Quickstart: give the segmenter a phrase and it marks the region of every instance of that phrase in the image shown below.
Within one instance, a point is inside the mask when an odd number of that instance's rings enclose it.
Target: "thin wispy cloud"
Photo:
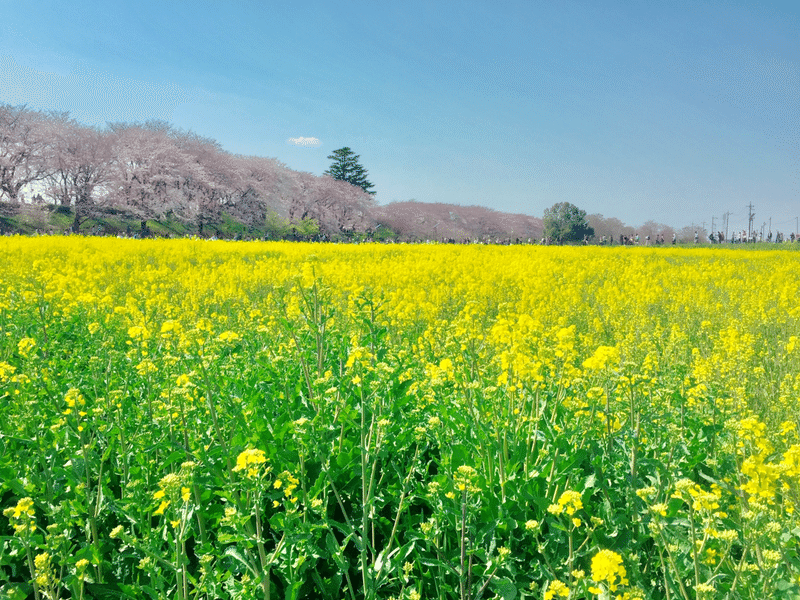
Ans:
[[[294,138],[288,138],[287,143],[301,147],[317,147],[321,145],[320,139],[313,137],[298,137]]]
[[[81,62],[76,63],[71,73],[66,75],[38,70],[16,61],[11,55],[0,56],[0,96],[4,102],[12,104],[25,104],[32,109],[67,111],[81,123],[103,126],[106,122],[121,121],[143,121],[154,119],[170,121],[177,106],[190,99],[190,95],[176,84],[164,84],[126,78],[92,68]]]

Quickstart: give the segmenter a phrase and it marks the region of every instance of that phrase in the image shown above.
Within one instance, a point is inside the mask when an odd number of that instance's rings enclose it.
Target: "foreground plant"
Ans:
[[[800,446],[795,401],[799,388],[800,255],[787,251],[560,248],[324,246],[147,241],[111,244],[103,240],[10,238],[0,243],[0,424],[0,596],[11,598],[170,597],[186,599],[417,598],[476,600],[487,598],[792,598],[799,593]]]

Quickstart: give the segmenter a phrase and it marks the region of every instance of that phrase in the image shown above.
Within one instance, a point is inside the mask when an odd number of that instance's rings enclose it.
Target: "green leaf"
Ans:
[[[493,591],[501,596],[505,600],[514,600],[517,595],[517,588],[511,580],[507,578],[503,578],[501,579],[495,579],[490,585]]]
[[[97,584],[85,582],[86,589],[93,597],[99,600],[114,599],[122,599],[139,596],[138,591],[131,586],[116,584]],[[135,593],[131,597],[131,592]]]
[[[8,583],[0,586],[0,597],[9,600],[25,600],[32,593],[32,589],[30,585],[26,583],[19,582],[14,584]]]
[[[239,562],[255,577],[257,574],[255,569],[245,557],[241,553],[237,547],[233,546],[229,546],[225,549],[224,554],[233,558]]]

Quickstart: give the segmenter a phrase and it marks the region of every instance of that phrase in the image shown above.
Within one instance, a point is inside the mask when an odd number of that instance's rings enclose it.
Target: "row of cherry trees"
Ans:
[[[371,195],[346,182],[294,171],[272,158],[234,155],[224,151],[216,141],[176,129],[163,122],[109,124],[103,130],[78,124],[65,113],[46,113],[8,105],[0,105],[0,210],[12,208],[33,199],[70,208],[74,215],[73,229],[77,230],[87,220],[115,213],[144,220],[170,217],[196,225],[201,233],[205,225],[218,223],[225,214],[250,227],[263,227],[265,223],[278,221],[289,226],[314,220],[321,233],[330,234],[369,231],[375,225],[371,213],[374,203]]]

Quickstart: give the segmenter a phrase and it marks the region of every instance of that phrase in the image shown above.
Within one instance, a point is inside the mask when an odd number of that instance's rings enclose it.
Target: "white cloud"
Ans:
[[[287,143],[303,147],[316,147],[321,145],[320,139],[313,137],[298,137],[294,138],[288,138]]]

